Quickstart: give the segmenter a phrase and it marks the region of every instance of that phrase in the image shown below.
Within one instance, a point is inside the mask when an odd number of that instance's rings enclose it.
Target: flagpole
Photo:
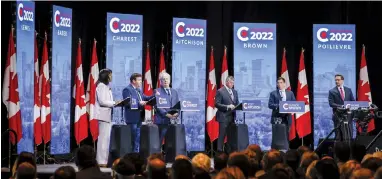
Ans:
[[[302,137],[302,147],[304,144],[304,137]],[[304,48],[302,46],[302,53],[304,53]],[[309,100],[309,96],[308,94],[308,98]]]

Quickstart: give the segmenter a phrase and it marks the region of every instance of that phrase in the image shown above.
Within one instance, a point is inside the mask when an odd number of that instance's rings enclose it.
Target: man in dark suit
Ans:
[[[296,101],[294,93],[291,91],[286,89],[286,85],[285,80],[282,76],[277,79],[277,90],[271,92],[270,95],[268,105],[269,108],[272,109],[271,123],[272,125],[278,124],[282,124],[285,125],[286,129],[286,134],[280,134],[279,131],[273,131],[274,127],[275,126],[272,126],[272,145],[278,145],[274,147],[271,148],[287,150],[289,149],[288,139],[289,131],[290,126],[292,122],[292,118],[291,114],[280,114],[279,111],[279,102],[282,101]],[[278,137],[282,135],[282,138]],[[282,146],[281,146],[277,144],[282,144]]]
[[[171,110],[168,108],[157,108],[157,106],[155,106],[156,113],[155,114],[155,120],[154,122],[157,126],[158,124],[160,140],[161,142],[165,136],[167,129],[171,119],[173,120],[177,118],[178,117],[178,113],[172,114],[167,113]],[[165,94],[169,95],[169,101],[171,108],[179,102],[179,99],[178,94],[176,90],[172,88],[170,88],[170,75],[165,72],[161,72],[159,76],[161,87],[157,89],[155,94]]]
[[[236,107],[235,106],[239,104],[238,94],[236,90],[233,89],[234,84],[234,80],[233,76],[228,76],[226,79],[225,85],[218,90],[217,91],[215,98],[215,106],[217,109],[216,118],[219,123],[218,149],[218,151],[222,151],[224,139],[226,135],[226,132],[228,128],[228,126],[234,123],[235,113],[236,112],[232,110]]]
[[[142,84],[142,75],[138,73],[133,73],[130,78],[130,83],[127,87],[123,89],[123,98],[131,97],[130,102],[130,103],[126,104],[125,107],[125,121],[127,125],[130,125],[131,129],[132,146],[133,152],[139,152],[140,134],[140,129],[143,119],[144,115],[143,113],[144,109],[144,105],[146,104],[148,100],[152,98],[154,96],[145,96],[140,89]],[[135,100],[137,101],[138,107],[137,109],[132,109],[131,103],[134,99]]]
[[[336,87],[332,88],[329,92],[328,101],[331,108],[332,106],[333,112],[332,120],[335,128],[336,127],[340,124],[340,123],[339,119],[335,116],[335,111],[336,113],[337,108],[342,108],[344,104],[344,101],[355,101],[354,97],[350,88],[346,87],[343,85],[344,81],[344,77],[340,74],[335,74],[335,79]],[[335,139],[338,140],[343,140],[344,135],[343,137],[342,135],[344,131],[345,130],[349,130],[346,128],[341,128],[341,130],[337,130],[335,133]],[[352,136],[352,121],[348,119],[350,130],[350,136]]]

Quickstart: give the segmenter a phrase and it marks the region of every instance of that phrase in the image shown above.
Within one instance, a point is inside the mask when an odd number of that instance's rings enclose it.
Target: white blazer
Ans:
[[[96,88],[96,101],[95,105],[96,111],[96,119],[101,120],[99,121],[111,122],[111,118],[112,108],[115,104],[115,101],[114,103],[112,92],[109,86],[108,86],[103,83],[99,83]]]

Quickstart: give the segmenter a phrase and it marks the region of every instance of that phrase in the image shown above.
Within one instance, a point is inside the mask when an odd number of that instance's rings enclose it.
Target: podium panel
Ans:
[[[288,150],[289,148],[288,138],[289,132],[288,127],[284,124],[272,124],[272,142],[271,147],[272,149],[283,150]]]
[[[187,154],[186,147],[185,130],[185,126],[182,124],[174,124],[169,126],[165,136],[165,143],[164,147],[165,153],[165,158],[166,162],[172,162],[174,161],[176,156],[182,154],[182,155],[186,155]]]
[[[111,167],[114,160],[125,155],[126,153],[130,153],[132,152],[131,139],[131,129],[130,125],[113,125],[112,127],[110,139],[109,153],[108,162],[108,167]]]
[[[144,158],[145,159],[150,155],[153,153],[160,153],[161,151],[160,149],[159,132],[158,126],[154,124],[151,124],[147,125],[142,125],[140,131],[140,148],[139,150],[140,156]]]
[[[245,124],[233,124],[228,127],[227,136],[228,149],[226,151],[229,153],[236,151],[240,151],[245,149],[248,147],[249,143],[248,126]]]

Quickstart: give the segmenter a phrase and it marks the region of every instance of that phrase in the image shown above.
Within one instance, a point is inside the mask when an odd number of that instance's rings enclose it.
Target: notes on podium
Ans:
[[[131,98],[129,97],[128,97],[124,99],[118,103],[115,104],[114,107],[121,107],[128,104],[129,103]]]
[[[369,102],[367,101],[344,101],[344,106],[346,109],[350,109],[351,111],[354,110],[358,110],[360,108],[369,108]]]
[[[279,104],[279,113],[301,113],[305,112],[305,102],[303,101],[280,101]]]

